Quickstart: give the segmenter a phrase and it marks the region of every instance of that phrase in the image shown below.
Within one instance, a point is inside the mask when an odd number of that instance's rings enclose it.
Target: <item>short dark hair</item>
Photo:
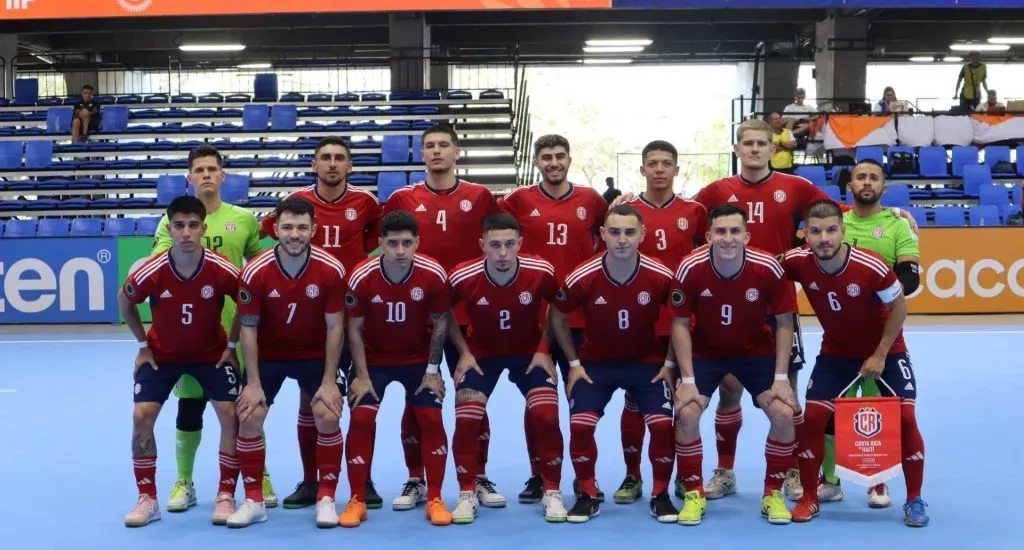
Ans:
[[[536,140],[533,148],[534,154],[534,158],[538,157],[541,150],[550,148],[561,147],[565,148],[567,154],[571,152],[569,141],[563,136],[555,134],[549,134],[540,137]]]
[[[747,212],[734,204],[726,203],[713,208],[708,215],[708,226],[710,227],[715,219],[722,217],[737,215],[741,216],[744,227],[747,223]]]
[[[609,209],[606,214],[604,221],[607,222],[611,215],[632,216],[636,218],[641,225],[643,221],[641,214],[634,208],[626,204],[619,204]]]
[[[176,214],[193,214],[198,215],[204,221],[207,214],[205,206],[199,198],[188,195],[182,195],[173,199],[167,207],[166,214],[168,221],[171,221]]]
[[[214,147],[208,144],[202,144],[191,150],[188,157],[188,169],[190,172],[196,159],[208,157],[213,157],[217,160],[218,167],[223,168],[223,158],[220,152]]]
[[[300,216],[305,215],[309,215],[311,221],[315,221],[315,211],[313,205],[308,201],[304,199],[296,197],[288,197],[279,202],[273,213],[274,219],[280,221],[281,215],[285,212]]]
[[[874,159],[866,158],[857,162],[850,170],[851,174],[855,168],[863,164],[867,164],[878,167],[883,173],[883,178],[885,170],[881,163]]]
[[[678,152],[674,145],[667,141],[661,140],[656,140],[647,144],[642,151],[642,162],[646,162],[646,157],[649,153],[657,151],[667,152],[672,155],[673,162],[678,162]]]
[[[408,212],[401,210],[396,210],[388,213],[383,216],[380,223],[380,234],[382,238],[386,238],[390,233],[398,233],[404,231],[410,231],[414,237],[418,235],[418,223],[415,217]]]
[[[452,127],[446,124],[436,124],[423,131],[421,135],[421,139],[425,140],[428,135],[438,133],[446,134],[449,138],[453,145],[458,145],[458,135]]]
[[[504,212],[500,212],[489,215],[482,221],[482,235],[490,231],[501,230],[515,230],[517,234],[521,233],[521,229],[519,224],[513,216]]]
[[[82,89],[83,93],[85,91],[90,91],[90,92],[94,91],[94,90],[93,86],[89,85],[83,85]]]
[[[327,136],[320,140],[315,147],[314,152],[314,159],[323,147],[332,145],[343,147],[350,158],[351,156],[351,150],[348,144],[341,138],[334,136]]]
[[[808,209],[805,216],[805,220],[809,220],[813,218],[818,219],[824,219],[832,217],[838,217],[841,225],[843,222],[843,213],[841,207],[833,201],[824,199],[814,202]]]

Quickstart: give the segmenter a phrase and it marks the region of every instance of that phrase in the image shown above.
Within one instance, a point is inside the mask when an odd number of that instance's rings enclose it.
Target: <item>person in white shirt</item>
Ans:
[[[987,101],[979,104],[976,109],[976,112],[990,114],[1005,114],[1006,108],[1004,104],[998,101],[997,96],[997,92],[993,89],[989,89],[987,92]]]
[[[817,108],[812,104],[805,103],[806,93],[803,88],[797,88],[794,93],[794,103],[787,105],[783,111],[786,127],[790,129],[795,137],[800,138],[807,137],[811,132],[812,124],[817,117],[812,114],[817,112]]]

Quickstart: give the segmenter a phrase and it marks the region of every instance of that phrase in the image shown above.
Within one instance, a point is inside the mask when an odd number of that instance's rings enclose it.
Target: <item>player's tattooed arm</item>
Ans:
[[[449,331],[449,321],[450,311],[439,313],[432,313],[431,317],[433,324],[433,330],[431,335],[429,352],[428,363],[434,365],[439,365],[442,359],[444,347]]]
[[[791,313],[775,314],[776,324],[775,338],[776,340],[776,363],[775,374],[788,374],[790,360],[792,352],[794,335],[794,315]]]

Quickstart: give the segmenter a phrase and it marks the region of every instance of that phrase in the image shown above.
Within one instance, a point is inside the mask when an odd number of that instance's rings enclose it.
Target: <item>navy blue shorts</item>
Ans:
[[[568,361],[556,339],[552,336],[551,347],[551,356],[562,376],[563,385],[568,381],[568,372],[569,366]],[[581,328],[570,329],[574,347],[577,353],[584,339],[584,330]]]
[[[640,414],[673,415],[672,390],[666,381],[650,382],[662,368],[662,364],[634,363],[589,362],[583,365],[593,383],[589,383],[582,379],[576,383],[569,398],[570,414],[590,412],[602,415],[607,404],[617,389],[623,389],[629,394],[638,407]]]
[[[774,382],[775,364],[775,356],[758,356],[754,357],[704,358],[693,358],[693,365],[695,382],[700,395],[710,398],[718,387],[725,376],[731,374],[736,377],[753,398],[755,405],[757,396],[770,389]]]
[[[789,372],[794,373],[800,371],[803,367],[806,361],[805,360],[802,338],[799,314],[793,313],[794,333],[793,345],[790,358]],[[772,330],[776,331],[776,320],[774,315],[768,317],[768,323]]]
[[[857,378],[864,361],[861,359],[819,355],[808,382],[806,394],[806,400],[829,401],[839,397],[845,388]],[[900,398],[906,400],[916,400],[916,392],[917,384],[909,355],[905,352],[888,354],[881,378],[885,381]],[[878,383],[878,387],[882,396],[894,396],[884,384]]]
[[[393,382],[398,382],[404,387],[406,394],[406,403],[412,406],[442,408],[442,400],[426,389],[418,395],[414,395],[422,382],[426,369],[426,365],[415,364],[400,366],[378,366],[372,365],[368,366],[369,375],[373,389],[380,398],[380,402],[368,394],[360,401],[360,405],[368,405],[379,404],[384,398],[386,388]]]
[[[263,389],[268,406],[272,405],[284,382],[289,378],[296,380],[303,394],[312,398],[319,389],[323,380],[325,364],[324,359],[307,360],[282,362],[264,361],[259,366],[260,383]],[[339,391],[343,397],[347,392],[347,380],[343,370],[339,366],[336,381]]]
[[[220,368],[215,368],[214,364],[186,364],[160,363],[156,371],[147,363],[140,367],[134,378],[134,403],[149,402],[164,403],[167,399],[179,378],[184,375],[190,375],[196,379],[203,390],[204,397],[213,401],[235,401],[239,394],[241,385],[241,375],[233,365],[227,364]]]
[[[548,388],[557,390],[557,383],[542,368],[534,368],[528,375],[525,371],[532,360],[531,356],[495,357],[485,358],[477,361],[479,367],[484,371],[484,376],[473,370],[468,371],[462,383],[457,385],[457,390],[468,389],[479,391],[489,398],[493,391],[503,371],[507,369],[509,373],[509,380],[517,385],[524,398],[531,390],[539,388]]]

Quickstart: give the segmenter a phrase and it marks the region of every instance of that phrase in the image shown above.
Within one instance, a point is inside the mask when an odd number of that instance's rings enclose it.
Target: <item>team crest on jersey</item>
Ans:
[[[750,302],[756,302],[759,297],[759,291],[755,288],[748,288],[745,293],[745,298]]]
[[[671,301],[674,306],[678,306],[682,305],[685,301],[685,296],[683,292],[679,290],[673,290],[671,294]]]
[[[884,234],[884,228],[879,226],[872,229],[872,236],[877,239],[883,238]]]
[[[586,208],[581,206],[576,209],[576,215],[579,220],[584,221],[586,220],[587,216],[587,212]]]
[[[134,297],[136,294],[136,289],[133,283],[129,281],[125,285],[125,294],[129,297]]]
[[[460,209],[464,212],[470,212],[472,209],[473,205],[471,201],[467,200],[463,199],[465,200],[460,201],[459,205]]]
[[[226,232],[230,232],[231,233],[236,232],[237,228],[237,227],[236,223],[232,221],[229,221],[225,223],[224,227]]]
[[[861,289],[859,285],[855,283],[852,283],[848,285],[846,290],[848,295],[851,297],[856,297],[860,295]]]
[[[244,288],[240,288],[238,294],[239,302],[242,304],[249,304],[252,298],[251,294]]]
[[[204,285],[201,290],[201,296],[205,299],[209,299],[213,297],[214,293],[214,288],[210,285]]]
[[[344,216],[347,221],[354,221],[357,219],[358,215],[357,211],[353,208],[349,208],[345,210]]]
[[[651,296],[649,292],[645,291],[641,291],[637,296],[637,300],[639,304],[645,306],[649,304],[651,300]]]
[[[320,291],[318,285],[314,284],[309,284],[306,288],[305,292],[308,297],[312,299],[318,296]]]
[[[525,291],[519,294],[519,300],[521,304],[525,306],[530,304],[533,298],[531,292]]]
[[[419,287],[414,287],[411,291],[410,295],[412,300],[416,301],[420,301],[423,299],[424,295],[423,289]]]
[[[566,293],[563,289],[559,289],[556,294],[556,300],[560,302],[562,302],[566,301],[567,297]]]
[[[686,231],[688,228],[688,219],[681,217],[677,219],[677,228],[682,231]]]
[[[865,438],[870,438],[878,434],[882,428],[882,416],[874,407],[861,407],[854,416],[854,429],[856,433]]]
[[[357,303],[357,298],[352,292],[347,292],[345,298],[345,302],[348,307],[355,307]]]
[[[787,198],[785,191],[781,190],[777,190],[773,193],[773,197],[776,202],[781,203],[785,202]]]

